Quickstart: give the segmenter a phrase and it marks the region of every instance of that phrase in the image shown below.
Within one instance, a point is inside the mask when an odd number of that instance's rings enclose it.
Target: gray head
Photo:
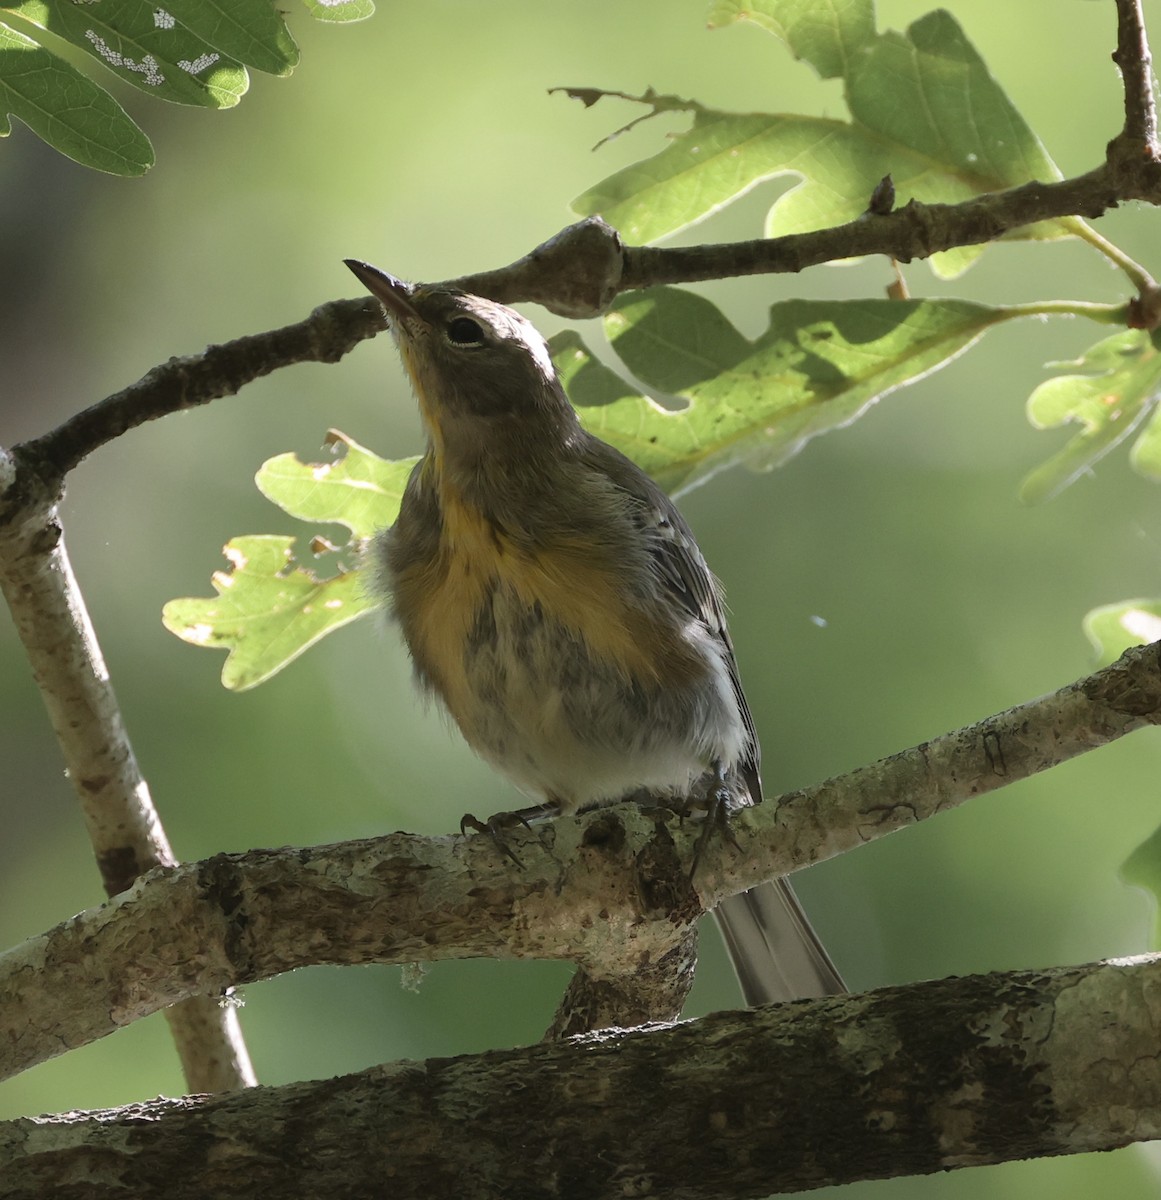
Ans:
[[[345,263],[384,307],[437,452],[508,455],[514,450],[544,449],[544,439],[558,443],[569,440],[580,427],[555,371],[544,338],[526,318],[504,305],[443,285],[410,285],[368,264],[349,259]]]

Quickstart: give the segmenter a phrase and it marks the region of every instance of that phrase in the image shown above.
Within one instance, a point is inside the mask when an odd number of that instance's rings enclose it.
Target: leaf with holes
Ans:
[[[413,458],[392,461],[383,459],[333,428],[328,432],[324,447],[333,454],[331,461],[319,464],[302,462],[295,454],[283,454],[267,461],[256,474],[256,483],[262,494],[295,518],[316,523],[334,523],[346,526],[355,540],[365,540],[394,522],[410,472],[417,460]]]
[[[259,536],[235,537],[223,548],[232,570],[213,574],[212,581],[218,597],[176,599],[163,606],[163,623],[167,629],[193,645],[229,649],[222,675],[224,687],[242,691],[263,682],[327,634],[373,609],[376,602],[366,593],[359,571],[350,569],[324,580],[296,562],[295,537]]]
[[[193,34],[201,38],[221,52],[253,69],[277,76],[288,75],[299,62],[299,50],[279,11],[267,0],[167,0],[164,11]]]
[[[331,461],[319,464],[304,463],[291,453],[267,461],[255,477],[261,492],[290,514],[308,522],[346,526],[352,536],[345,546],[336,546],[320,535],[310,542],[310,565],[303,564],[298,538],[256,535],[233,538],[223,550],[232,568],[211,577],[217,597],[174,599],[163,608],[164,627],[191,644],[229,650],[221,681],[228,688],[241,691],[265,681],[326,635],[373,610],[380,603],[367,587],[361,560],[367,540],[395,518],[414,459],[393,462],[379,458],[341,433],[331,430],[326,445],[335,453]],[[313,567],[318,562],[333,563],[336,573],[324,578]]]
[[[947,363],[994,324],[1022,315],[1021,310],[989,307],[960,301],[788,301],[771,306],[768,330],[752,342],[735,329],[709,300],[680,289],[656,289],[621,297],[604,320],[610,342],[631,373],[648,387],[683,402],[672,409],[642,394],[593,357],[575,333],[560,334],[550,342],[558,369],[586,427],[625,452],[671,492],[681,492],[735,462],[766,470],[792,456],[813,436],[854,421],[877,399]]]
[[[111,95],[72,66],[22,34],[0,24],[0,136],[7,136],[12,130],[6,114],[14,116],[62,154],[87,167],[120,176],[141,176],[154,162],[153,150],[146,136]]]
[[[23,0],[5,9],[81,49],[125,81],[159,99],[177,103],[224,109],[236,105],[249,86],[246,69],[182,26],[168,12],[137,0],[102,0],[101,5],[84,5],[65,0]]]
[[[1161,384],[1161,357],[1154,337],[1143,330],[1125,330],[1094,345],[1077,361],[1051,365],[1083,368],[1084,374],[1061,375],[1038,386],[1027,401],[1028,420],[1039,430],[1075,424],[1082,428],[1063,449],[1027,476],[1021,488],[1021,498],[1032,504],[1055,496],[1139,427],[1155,404]],[[1158,432],[1154,426],[1146,430],[1142,442],[1146,450],[1133,460],[1146,474],[1157,469]]]
[[[824,75],[841,73],[851,120],[767,113],[737,114],[698,110],[691,129],[654,157],[615,173],[573,202],[578,213],[603,215],[630,242],[656,241],[700,221],[761,182],[789,174],[801,182],[777,199],[768,213],[765,234],[772,237],[838,225],[860,217],[878,180],[890,173],[900,206],[912,198],[931,203],[952,203],[1035,179],[1058,180],[1062,175],[949,13],[933,11],[902,32],[870,33],[865,4],[837,5],[842,17],[808,13],[800,2],[768,0],[755,15],[747,5],[745,15],[785,40]],[[966,247],[935,256],[932,266],[947,277],[960,273],[983,249]],[[1077,220],[1065,219],[1024,228],[1016,237],[1068,237],[1083,227]],[[735,5],[719,3],[712,15],[721,22]]]
[[[279,10],[267,0],[174,0],[163,8],[142,0],[16,0],[0,5],[0,137],[10,130],[4,114],[15,116],[56,149],[84,165],[116,175],[140,175],[153,164],[153,152],[148,140],[106,90],[56,54],[57,38],[76,47],[133,86],[160,100],[219,109],[235,106],[249,87],[248,67],[284,77],[299,61],[299,50]],[[362,19],[374,12],[372,0],[308,0],[307,7],[320,21],[345,22]]]

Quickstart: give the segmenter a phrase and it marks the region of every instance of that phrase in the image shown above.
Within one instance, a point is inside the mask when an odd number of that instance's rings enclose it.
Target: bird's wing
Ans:
[[[741,683],[733,644],[729,633],[721,588],[708,566],[687,523],[669,497],[637,466],[607,444],[594,440],[601,467],[617,486],[630,493],[635,501],[635,517],[647,540],[657,574],[682,610],[702,623],[721,645],[734,695],[747,736],[748,751],[736,768],[747,788],[751,803],[759,803],[762,795],[759,771],[760,751],[752,717]]]

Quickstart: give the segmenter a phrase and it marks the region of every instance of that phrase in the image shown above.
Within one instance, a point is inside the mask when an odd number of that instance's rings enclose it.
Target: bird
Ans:
[[[365,262],[346,258],[347,266],[382,306],[419,405],[427,446],[408,479],[396,521],[373,538],[370,570],[403,635],[420,688],[439,699],[471,748],[547,812],[569,814],[644,796],[664,799],[727,795],[742,805],[761,803],[760,750],[726,621],[723,594],[683,516],[665,492],[630,459],[583,428],[555,369],[546,340],[523,315],[500,303],[444,284],[412,285]],[[726,899],[714,911],[745,999],[749,1006],[843,992],[844,983],[785,878]]]

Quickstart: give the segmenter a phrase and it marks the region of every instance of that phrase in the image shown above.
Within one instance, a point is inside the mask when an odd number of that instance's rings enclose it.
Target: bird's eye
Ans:
[[[454,344],[464,346],[479,346],[484,344],[484,335],[482,326],[476,320],[466,317],[457,317],[451,321],[447,327],[447,339]]]

